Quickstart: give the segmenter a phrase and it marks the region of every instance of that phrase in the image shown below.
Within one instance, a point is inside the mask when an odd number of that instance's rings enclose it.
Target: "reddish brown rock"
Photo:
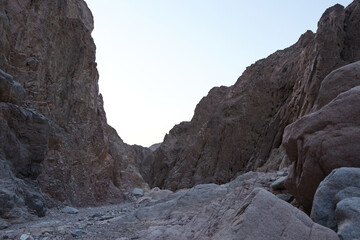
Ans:
[[[325,105],[335,98],[341,93],[346,91],[356,86],[360,85],[360,61],[358,61],[335,70],[328,75],[322,82],[321,87],[313,110],[317,110]]]
[[[0,145],[0,152],[11,152],[13,155],[5,154],[2,159],[7,162],[16,181],[21,173],[24,181],[35,178],[34,186],[39,186],[47,199],[64,202],[74,206],[84,206],[123,201],[134,187],[147,187],[136,167],[134,150],[120,139],[114,129],[107,125],[101,96],[98,87],[98,75],[95,59],[95,45],[91,36],[93,25],[92,15],[84,0],[31,1],[27,0],[0,0],[0,7],[0,87],[0,101],[12,103],[13,114],[4,115],[4,121],[13,123],[14,131],[23,137],[19,141],[26,146],[24,151],[21,145],[12,145],[11,151],[7,151],[2,141]],[[45,151],[41,148],[34,148],[43,130],[41,123],[33,123],[27,117],[24,121],[22,114],[28,114],[30,108],[34,116],[42,116],[47,124],[47,134]],[[12,159],[24,160],[24,164],[12,166]],[[37,158],[27,157],[29,154]],[[52,200],[47,203],[52,206]],[[24,96],[20,95],[21,89]]]
[[[359,159],[360,153],[360,105],[358,104],[360,100],[360,85],[340,95],[328,104],[316,112],[305,116],[286,128],[283,137],[283,143],[290,160],[293,164],[287,182],[286,187],[309,212],[310,212],[314,195],[317,188],[320,183],[333,169],[341,167],[360,167],[360,163]]]
[[[356,14],[360,6],[359,1],[355,1],[345,9],[339,4],[326,10],[319,22],[316,34],[309,31],[302,35],[296,44],[286,49],[276,52],[265,59],[260,60],[246,69],[244,73],[232,87],[221,87],[212,89],[206,97],[202,99],[196,108],[193,119],[189,122],[184,122],[174,127],[165,138],[163,143],[155,152],[155,159],[152,169],[150,186],[174,189],[188,187],[201,183],[222,183],[227,182],[239,172],[258,169],[269,159],[284,158],[276,166],[286,161],[281,150],[282,137],[284,128],[299,118],[311,112],[318,95],[322,80],[333,70],[352,62],[360,60],[360,54],[350,49],[360,49],[360,41],[358,23],[360,19],[360,14]],[[266,169],[270,166],[276,168],[275,164],[268,163]]]

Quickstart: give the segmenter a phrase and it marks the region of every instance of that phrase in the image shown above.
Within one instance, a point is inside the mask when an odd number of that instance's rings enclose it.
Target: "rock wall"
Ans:
[[[340,5],[336,5],[326,10],[318,24],[318,29],[316,33],[309,31],[302,35],[296,44],[286,49],[276,52],[265,59],[260,60],[246,69],[242,75],[232,87],[220,87],[212,89],[207,96],[203,98],[197,106],[193,118],[190,122],[183,122],[173,128],[165,138],[163,143],[155,152],[154,162],[149,174],[151,180],[150,185],[173,189],[187,188],[200,183],[223,183],[227,182],[240,172],[260,169],[264,164],[273,168],[279,167],[280,162],[274,164],[265,162],[280,158],[287,162],[282,145],[282,136],[285,127],[301,117],[312,112],[323,79],[333,70],[353,62],[360,60],[360,33],[359,29],[360,15],[360,1],[355,1],[346,8]]]
[[[134,150],[123,142],[114,129],[107,125],[102,99],[98,87],[98,75],[95,59],[95,45],[91,36],[93,28],[93,17],[85,2],[81,0],[57,0],[53,1],[39,0],[0,0],[0,91],[1,125],[10,132],[2,131],[1,136],[0,153],[2,164],[11,172],[5,173],[16,181],[30,182],[37,189],[37,193],[47,199],[47,206],[58,201],[78,206],[92,205],[122,201],[133,187],[147,187],[136,167]],[[14,190],[12,196],[21,196]],[[0,217],[6,217],[5,213],[0,211]],[[7,208],[11,211],[12,205]]]

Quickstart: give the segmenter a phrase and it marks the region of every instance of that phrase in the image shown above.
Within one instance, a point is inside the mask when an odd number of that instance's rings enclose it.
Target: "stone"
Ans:
[[[73,214],[77,214],[79,211],[75,208],[69,206],[65,206],[61,211],[64,213]]]
[[[140,197],[144,196],[144,192],[143,189],[138,188],[134,188],[132,192],[132,194],[136,197]]]
[[[271,184],[271,188],[275,190],[281,190],[285,189],[285,183],[287,179],[287,176],[283,176],[283,177],[278,178],[276,181]]]
[[[152,200],[159,200],[167,198],[169,195],[173,193],[172,191],[168,190],[162,190],[156,187],[156,188],[151,189],[150,193],[149,191],[149,196],[150,196]]]
[[[337,208],[337,204],[343,200],[355,197],[360,197],[360,168],[347,168],[343,167],[343,168],[334,169],[320,184],[317,190],[315,195],[311,212],[311,217],[313,221],[332,229],[336,231],[338,228],[338,224],[335,212]],[[349,218],[348,222],[351,220]]]
[[[20,240],[34,240],[34,238],[29,234],[23,234],[20,236]]]
[[[295,44],[283,50],[278,51],[248,67],[233,86],[227,87],[222,86],[213,88],[197,105],[191,121],[179,123],[166,135],[162,144],[154,152],[154,161],[151,168],[149,187],[156,187],[173,190],[191,187],[198,184],[207,183],[213,183],[222,184],[228,182],[241,172],[260,170],[265,163],[265,169],[277,170],[282,164],[287,162],[280,150],[283,142],[283,134],[285,127],[303,116],[312,112],[323,80],[332,71],[346,65],[360,60],[360,52],[355,49],[360,49],[360,37],[357,33],[360,19],[359,10],[360,1],[355,1],[346,8],[338,4],[326,10],[319,21],[316,33],[309,31],[303,34]]]
[[[360,238],[360,197],[350,197],[352,198],[347,198],[337,203],[335,212],[336,218],[338,225],[338,230],[337,232],[340,238],[344,240],[352,240]]]
[[[76,229],[72,231],[71,230],[71,235],[76,238],[82,237],[86,232],[80,229]]]
[[[291,202],[294,200],[294,196],[290,194],[276,194],[276,198],[277,197],[280,199],[290,203]]]
[[[26,93],[23,87],[18,83],[14,81],[12,76],[6,73],[0,69],[0,102],[7,102],[12,103],[17,105],[21,105],[26,97]]]
[[[3,230],[9,227],[10,226],[9,223],[8,223],[5,221],[1,219],[0,220],[0,230]]]
[[[360,153],[360,105],[356,103],[360,101],[360,85],[338,95],[335,99],[316,112],[305,116],[292,124],[286,127],[283,138],[283,144],[292,163],[292,164],[286,184],[286,189],[295,196],[298,201],[310,212],[315,192],[321,181],[334,169],[342,167],[360,167],[360,161],[358,161]]]

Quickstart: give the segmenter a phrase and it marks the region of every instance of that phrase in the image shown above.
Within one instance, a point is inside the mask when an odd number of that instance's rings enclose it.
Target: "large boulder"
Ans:
[[[215,235],[212,239],[235,239],[268,240],[301,240],[305,239],[310,240],[329,240],[331,239],[338,240],[336,233],[329,229],[313,222],[307,215],[284,201],[278,199],[277,197],[263,189],[257,188],[247,197],[241,207],[234,212],[233,219],[227,226],[227,227]]]
[[[141,221],[143,225],[152,224],[147,230],[141,231],[139,237],[143,239],[221,239],[226,240],[235,239],[268,240],[301,240],[305,239],[310,240],[337,240],[339,239],[335,232],[327,228],[313,222],[306,214],[267,191],[261,188],[254,188],[247,190],[241,189],[236,186],[235,183],[220,186],[213,184],[199,185],[189,190],[183,191],[169,195],[167,199],[159,202],[155,202],[152,207],[141,208],[136,212],[136,217],[131,220],[135,226]],[[248,175],[245,178],[236,180],[238,184],[243,185],[245,180],[252,175]],[[132,218],[126,218],[128,222]],[[235,200],[236,196],[241,199]],[[247,193],[247,197],[243,195]]]
[[[318,96],[315,104],[314,109],[318,110],[325,105],[338,96],[339,94],[359,85],[360,85],[360,61],[354,63],[346,65],[340,68],[333,71],[322,81]]]
[[[344,229],[346,223],[353,225],[359,224],[359,218],[356,217],[356,208],[359,215],[359,209],[356,204],[360,196],[360,168],[340,168],[332,171],[320,184],[315,195],[311,212],[311,218],[316,222],[322,225],[330,228],[336,231],[341,228]],[[358,236],[360,236],[360,229],[357,230]],[[351,238],[343,238],[347,240]]]
[[[283,137],[283,143],[292,165],[286,185],[286,187],[309,212],[311,209],[312,203],[315,192],[321,181],[335,169],[341,167],[360,167],[360,163],[359,159],[360,153],[360,105],[358,104],[360,100],[360,85],[346,92],[341,94],[328,104],[316,112],[305,116],[286,128]]]

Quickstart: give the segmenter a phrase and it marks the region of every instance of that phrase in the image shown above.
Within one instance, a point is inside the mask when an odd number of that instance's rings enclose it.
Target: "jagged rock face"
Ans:
[[[20,155],[20,158],[4,155],[2,159],[9,165],[6,169],[11,169],[11,173],[15,180],[28,181],[35,179],[42,191],[53,200],[64,202],[77,206],[81,206],[122,201],[134,187],[147,187],[136,167],[134,150],[120,139],[115,131],[107,124],[102,99],[98,89],[98,74],[95,61],[95,45],[91,36],[93,25],[92,14],[83,0],[32,1],[28,0],[0,0],[0,7],[0,86],[0,102],[8,102],[0,109],[11,108],[10,113],[1,115],[3,121],[9,123],[10,128],[19,135],[17,139],[21,144],[12,146],[11,152],[15,155]],[[25,162],[23,164],[12,164],[13,160]],[[6,147],[1,145],[1,152],[6,152]],[[44,124],[38,118],[43,118]],[[45,139],[38,140],[41,136]]]
[[[336,5],[325,12],[319,22],[316,35],[309,31],[302,35],[297,43],[286,49],[276,52],[268,57],[257,62],[248,68],[232,87],[221,87],[212,89],[206,97],[202,99],[196,108],[194,116],[191,122],[184,122],[174,127],[165,138],[163,143],[155,152],[155,160],[150,174],[152,180],[149,185],[175,189],[189,187],[197,184],[210,182],[221,183],[227,182],[239,172],[256,169],[263,165],[269,157],[275,158],[282,141],[283,130],[286,126],[302,116],[311,112],[318,95],[322,80],[333,70],[337,68],[360,59],[359,49],[360,45],[359,28],[360,14],[358,14],[360,7],[359,1],[355,1],[345,9],[340,5]]]

